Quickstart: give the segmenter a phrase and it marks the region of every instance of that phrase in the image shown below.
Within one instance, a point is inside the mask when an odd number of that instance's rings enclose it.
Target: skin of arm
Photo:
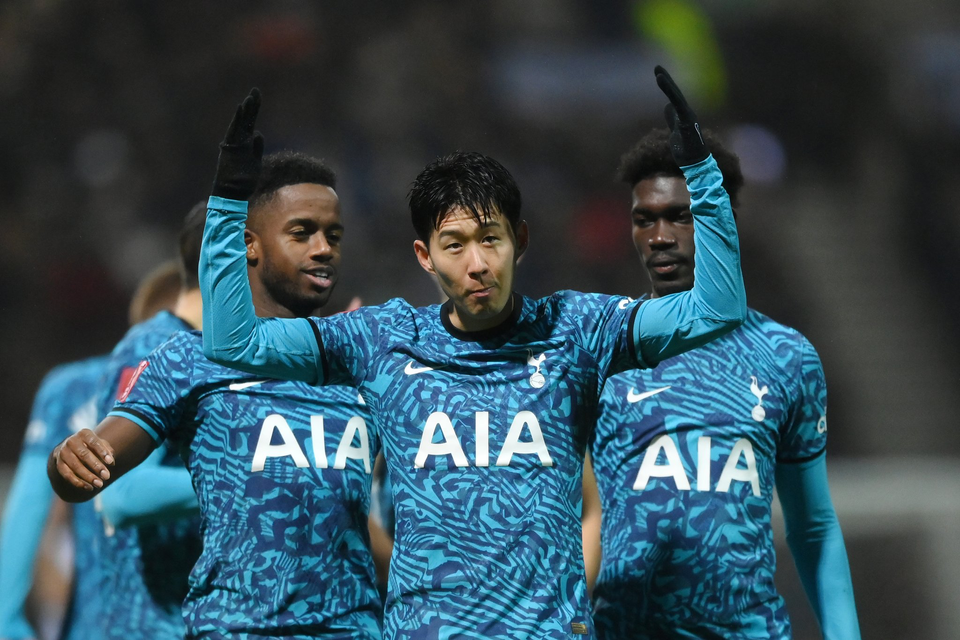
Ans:
[[[141,464],[113,483],[109,491],[103,492],[100,499],[104,517],[115,527],[137,526],[179,519],[199,514],[199,506],[189,471],[184,467],[163,466],[161,463],[166,454],[166,449],[162,446],[156,450]]]
[[[97,427],[95,431],[84,429],[66,439],[51,452],[47,462],[47,474],[55,493],[67,502],[84,502],[90,500],[112,483],[145,460],[156,447],[154,439],[135,422],[116,416],[108,416]]]
[[[841,530],[830,496],[824,454],[812,460],[800,463],[778,463],[776,470],[776,487],[785,518],[787,541],[805,591],[820,625],[824,640],[859,640],[860,635],[849,565]]]
[[[51,509],[53,494],[48,484],[36,481],[42,474],[46,460],[42,454],[28,453],[21,457],[6,501],[0,531],[0,592],[3,596],[0,600],[0,639],[7,640],[34,638],[35,635],[26,618],[24,607],[32,582],[34,565],[45,524]]]
[[[747,312],[746,297],[741,271],[738,235],[729,198],[722,186],[722,175],[711,155],[695,165],[682,167],[691,199],[690,209],[693,215],[695,252],[694,285],[691,290],[660,297],[644,302],[632,320],[631,331],[643,361],[650,366],[706,343],[737,328],[745,321]]]
[[[583,552],[588,591],[591,595],[599,573],[602,556],[601,537],[601,504],[597,485],[589,455],[585,459],[584,468],[583,491],[582,533]]]

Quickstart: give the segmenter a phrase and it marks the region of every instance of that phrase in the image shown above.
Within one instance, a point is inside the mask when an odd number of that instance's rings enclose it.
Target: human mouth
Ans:
[[[303,271],[309,281],[317,288],[326,289],[332,287],[335,280],[336,274],[334,269],[327,267],[320,267]]]
[[[660,275],[664,275],[672,273],[679,269],[682,263],[682,260],[667,256],[658,256],[648,260],[647,265],[650,270]]]

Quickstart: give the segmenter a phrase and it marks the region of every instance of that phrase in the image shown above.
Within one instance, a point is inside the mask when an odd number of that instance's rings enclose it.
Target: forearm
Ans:
[[[650,300],[641,306],[631,328],[644,361],[652,365],[691,349],[698,347],[740,326],[747,315],[746,298],[741,269],[738,235],[729,198],[722,186],[723,177],[711,155],[702,162],[683,168],[691,200],[691,211],[694,217],[695,265],[693,286],[691,290]]]
[[[826,472],[825,455],[813,461],[799,464],[777,464],[777,485],[786,523],[787,541],[807,596],[821,626],[822,634],[825,640],[858,640],[860,636],[849,566],[841,529],[830,498]]]
[[[19,462],[15,476],[6,500],[0,532],[0,595],[0,638],[28,638],[34,635],[25,617],[24,606],[32,581],[34,563],[42,534],[50,509],[53,496],[51,489],[42,479],[45,461],[42,455],[27,455]]]
[[[270,378],[291,379],[313,383],[319,380],[317,339],[307,319],[257,319],[247,274],[246,249],[243,237],[247,207],[247,202],[211,197],[204,232],[199,271],[200,286],[204,309],[203,318],[203,343],[205,356],[216,363]]]
[[[199,505],[189,472],[186,468],[144,465],[126,474],[101,495],[103,514],[114,527],[134,526],[174,520],[199,514]],[[160,449],[152,455],[164,454]]]

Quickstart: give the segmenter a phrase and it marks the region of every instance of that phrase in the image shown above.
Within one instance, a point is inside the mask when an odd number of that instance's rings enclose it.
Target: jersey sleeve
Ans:
[[[378,352],[389,347],[389,343],[399,335],[412,336],[412,332],[404,329],[411,327],[411,306],[398,298],[381,305],[361,308],[354,311],[323,318],[309,318],[316,335],[320,360],[319,383],[357,387],[366,376],[368,367]]]
[[[216,363],[250,373],[271,378],[303,381],[314,384],[322,378],[322,365],[314,326],[306,319],[257,318],[255,312],[246,268],[246,249],[243,239],[247,210],[246,202],[210,196],[201,250],[199,277],[203,306],[203,351],[205,356]]]
[[[816,351],[806,338],[801,336],[797,361],[792,368],[794,372],[796,393],[789,413],[781,431],[777,459],[781,462],[791,463],[802,462],[815,458],[825,451],[827,436],[827,390],[822,364]]]
[[[161,345],[142,361],[133,373],[108,415],[128,419],[142,428],[158,443],[167,438],[180,422],[187,396],[192,387],[191,376],[193,369],[192,350],[182,336],[177,336]]]
[[[643,302],[626,297],[595,294],[582,294],[574,292],[559,292],[563,307],[561,313],[573,319],[575,327],[580,336],[581,346],[589,352],[597,364],[601,379],[631,368],[646,368],[646,364],[636,347],[629,329],[631,320],[636,314],[639,307]]]
[[[737,328],[745,321],[747,312],[746,297],[741,270],[738,234],[729,197],[722,185],[723,177],[713,157],[709,157],[702,162],[682,168],[690,195],[693,218],[695,251],[694,284],[690,290],[645,301],[630,324],[633,338],[644,361],[652,367],[664,360],[700,346]]]

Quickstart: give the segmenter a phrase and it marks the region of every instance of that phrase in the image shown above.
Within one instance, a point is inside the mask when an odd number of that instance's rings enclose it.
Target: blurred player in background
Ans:
[[[203,519],[204,550],[191,577],[191,589],[183,606],[188,638],[380,638],[381,605],[367,528],[373,466],[380,442],[356,389],[341,387],[316,388],[304,383],[263,379],[215,364],[204,358],[199,333],[180,333],[145,358],[114,409],[93,433],[81,432],[62,446],[68,452],[103,446],[115,459],[106,484],[81,464],[74,469],[96,490],[119,477],[164,442],[182,451],[198,491]],[[245,233],[246,264],[258,316],[294,318],[316,314],[326,303],[338,279],[343,230],[334,172],[321,162],[300,154],[280,153],[264,158]],[[67,499],[88,499],[94,494],[61,481],[59,490]],[[59,459],[78,461],[62,451]]]
[[[649,366],[739,326],[745,310],[735,225],[717,167],[699,138],[694,115],[665,71],[657,68],[656,79],[671,101],[670,122],[676,133],[676,152],[696,191],[696,224],[708,229],[697,240],[704,246],[695,289],[670,299],[636,303],[624,298],[565,292],[537,301],[513,292],[516,261],[527,247],[528,229],[520,217],[521,197],[515,181],[499,162],[477,153],[454,153],[428,165],[415,180],[409,199],[416,234],[415,251],[421,267],[437,278],[450,302],[418,309],[400,299],[327,319],[257,319],[245,268],[243,227],[264,141],[254,129],[260,94],[254,90],[241,107],[222,148],[205,235],[201,286],[208,312],[204,316],[204,353],[216,361],[260,375],[358,387],[379,421],[396,511],[396,533],[384,629],[389,638],[561,638],[593,634],[583,569],[580,518],[583,454],[593,421],[598,382],[628,367]]]
[[[184,630],[180,606],[188,590],[187,578],[200,553],[199,508],[189,474],[175,448],[163,446],[159,448],[142,466],[97,498],[96,504],[103,519],[103,533],[99,555],[100,581],[99,591],[103,610],[100,625],[108,639],[125,640],[141,638],[153,640],[182,639]],[[139,364],[149,353],[176,332],[200,327],[201,309],[197,271],[205,214],[205,207],[199,203],[186,215],[179,237],[181,287],[173,311],[163,311],[130,329],[113,350],[100,386],[97,408],[97,419],[105,417],[118,397],[122,397],[136,375]]]
[[[743,327],[705,346],[661,362],[656,369],[628,371],[605,381],[600,403],[601,412],[591,452],[602,505],[602,563],[595,591],[595,622],[600,638],[788,638],[791,632],[785,604],[774,585],[775,555],[770,506],[776,485],[786,522],[787,538],[802,582],[827,640],[852,640],[860,637],[844,543],[828,490],[825,462],[826,430],[826,385],[817,352],[802,335],[751,309]],[[618,176],[632,188],[633,239],[652,282],[651,299],[663,299],[690,290],[695,284],[695,256],[700,261],[687,184],[671,154],[669,133],[654,130],[623,156]],[[722,172],[723,184],[735,206],[743,182],[738,159],[709,136],[706,141]]]
[[[46,376],[37,393],[15,476],[6,500],[0,535],[0,640],[18,640],[38,637],[27,621],[25,607],[33,576],[42,532],[54,501],[54,494],[48,483],[43,481],[49,449],[72,434],[96,424],[96,394],[107,360],[105,355],[56,367]],[[59,637],[68,640],[96,640],[103,635],[99,633],[100,603],[96,555],[98,547],[96,531],[101,525],[92,505],[75,505],[72,509],[71,528],[74,552],[73,577],[70,600]],[[181,286],[176,260],[158,267],[144,278],[134,294],[129,311],[130,323],[140,323],[173,303]]]

